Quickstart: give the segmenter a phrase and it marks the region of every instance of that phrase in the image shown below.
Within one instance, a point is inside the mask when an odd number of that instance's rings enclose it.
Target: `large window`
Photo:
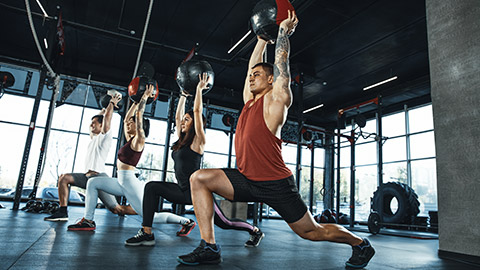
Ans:
[[[39,73],[35,71],[27,71],[20,69],[12,68],[8,70],[16,76],[16,84],[5,93],[0,100],[0,128],[4,131],[0,135],[0,139],[4,142],[0,159],[0,186],[2,190],[16,188],[29,127],[34,127],[33,135],[24,182],[24,187],[32,186],[34,182],[39,160],[40,151],[45,129],[52,91],[45,88],[42,95],[35,125],[29,126],[39,80]],[[43,173],[39,183],[39,187],[55,187],[59,176],[64,173],[85,171],[86,148],[90,140],[89,131],[92,116],[98,114],[100,110],[96,97],[102,89],[116,89],[120,91],[125,91],[116,86],[96,84],[92,87],[82,83],[78,84],[76,79],[64,78],[61,82],[61,91],[57,100],[51,124],[50,132],[44,158]],[[166,131],[166,121],[151,119],[151,134],[147,141],[145,152],[139,164],[145,167],[139,169],[141,180],[161,180],[160,173],[162,168],[164,147]],[[106,174],[113,174],[117,148],[121,118],[120,114],[114,112],[110,131],[114,138],[106,162]],[[162,109],[166,110],[167,106],[157,106],[155,113],[167,115]],[[30,82],[30,87],[22,90],[28,78]],[[152,115],[151,106],[146,109],[146,115]],[[3,65],[0,69],[5,70]]]
[[[420,215],[428,216],[428,211],[437,211],[437,189],[436,172],[436,168],[435,159],[426,159],[422,160],[412,161],[411,165],[412,171],[412,186],[418,196],[421,203],[420,208]]]
[[[26,139],[28,130],[28,126],[15,125],[15,124],[0,123],[0,128],[3,132],[0,132],[0,141],[9,143],[2,143],[2,153],[0,156],[0,182],[2,188],[14,188],[17,182]],[[7,96],[6,93],[0,101],[0,107],[2,107],[3,99]],[[15,134],[15,137],[10,135]]]
[[[437,200],[435,145],[433,126],[432,105],[422,106],[423,107],[414,108],[408,111],[410,148],[411,158],[410,164],[411,176],[411,186],[415,191],[419,198],[420,204],[420,215],[424,216],[428,216],[428,211],[437,211],[438,207]]]
[[[355,193],[355,220],[367,220],[370,212],[370,206],[371,198],[374,192],[377,188],[377,165],[370,165],[368,166],[364,166],[356,167],[355,178]]]
[[[139,169],[140,174],[139,179],[143,181],[162,181],[164,161],[165,146],[167,131],[167,122],[163,120],[160,120],[149,117],[150,127],[149,135],[146,139],[146,142],[142,156],[137,166]],[[176,182],[173,172],[173,162],[170,157],[169,159],[172,163],[167,165],[166,181],[172,182]],[[171,145],[176,141],[176,135],[174,132],[171,137]],[[171,153],[169,149],[169,157]]]
[[[404,135],[403,137],[399,137],[395,138],[387,139],[383,145],[383,161],[384,163],[397,161],[402,161],[406,160],[407,156],[406,151],[406,138]]]
[[[20,124],[24,124],[28,125],[30,121],[31,117],[34,100],[30,98],[24,98],[24,97],[7,94],[4,94],[0,100],[0,120],[3,121],[15,123]]]
[[[300,173],[301,177],[299,183],[299,191],[302,198],[308,207],[312,204],[311,212],[315,215],[323,210],[323,195],[325,191],[323,190],[324,182],[324,159],[325,151],[321,148],[316,148],[313,150],[314,158],[314,163],[312,167],[312,149],[302,145],[301,154],[301,171]],[[283,158],[286,163],[288,168],[292,171],[293,175],[296,176],[297,150],[298,152],[297,145],[289,144],[284,144],[282,147],[282,152]],[[310,203],[310,193],[313,192],[313,201]],[[276,212],[269,211],[270,216],[275,216]],[[313,191],[311,189],[311,184],[313,180]],[[313,168],[313,179],[311,172]]]
[[[206,140],[205,151],[203,161],[203,168],[228,168],[228,158],[230,138],[228,132],[211,129],[207,129],[206,134]]]
[[[386,138],[383,142],[383,182],[400,182],[410,185],[418,195],[420,203],[420,215],[428,217],[428,211],[437,210],[435,154],[435,146],[431,105],[414,108],[406,108],[400,112],[383,116],[382,121],[382,135]],[[369,215],[371,198],[378,187],[377,162],[378,145],[371,133],[376,133],[376,119],[368,120],[366,127],[361,129],[364,133],[357,132],[357,137],[355,148],[355,220],[360,221],[366,221]],[[342,140],[340,153],[341,157],[340,195],[341,212],[344,208],[345,198],[349,202],[350,164],[350,144]],[[347,126],[341,133],[349,136],[351,126]],[[337,175],[335,171],[335,179]]]
[[[435,157],[435,144],[433,131],[421,133],[410,136],[410,146],[411,158],[413,159],[430,158]]]

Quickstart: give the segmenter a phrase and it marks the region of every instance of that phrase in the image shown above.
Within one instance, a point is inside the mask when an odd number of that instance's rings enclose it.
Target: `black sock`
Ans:
[[[213,250],[217,250],[217,246],[215,242],[214,244],[207,243],[207,247],[209,247],[213,249]]]
[[[59,206],[58,212],[63,213],[67,213],[67,207],[65,206],[61,206],[60,208]]]
[[[358,245],[360,246],[358,247],[365,248],[363,247],[368,246],[367,240],[366,242],[363,238],[362,240],[362,243]]]

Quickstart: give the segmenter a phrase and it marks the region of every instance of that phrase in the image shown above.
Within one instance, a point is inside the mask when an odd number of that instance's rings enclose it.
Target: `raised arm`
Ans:
[[[292,99],[292,94],[290,86],[291,77],[289,65],[289,60],[290,46],[289,37],[294,31],[298,21],[294,11],[290,12],[290,9],[288,12],[288,18],[281,22],[276,43],[274,69],[274,80],[272,94],[274,100],[284,103],[287,108],[291,107]]]
[[[138,107],[138,103],[133,103],[127,112],[123,120],[124,128],[124,134],[126,139],[128,140],[129,138],[129,134],[127,132],[126,127],[127,123],[131,117],[133,117]]]
[[[243,95],[244,103],[253,98],[253,94],[250,92],[249,79],[251,68],[258,63],[263,62],[263,56],[267,43],[268,42],[258,37],[257,38],[257,42],[255,47],[250,58],[248,65],[246,77],[244,87]]]
[[[186,93],[182,91],[180,95],[177,107],[175,118],[176,127],[177,131],[177,135],[180,139],[181,129],[181,122],[183,117],[185,113],[185,105],[187,97],[187,95]]]
[[[114,94],[116,95],[112,96],[110,101],[105,111],[105,115],[104,116],[102,125],[102,129],[101,133],[104,134],[105,134],[110,130],[111,126],[111,121],[113,114],[114,107],[118,107],[117,105],[118,103],[122,98],[121,94]]]
[[[135,113],[136,135],[133,139],[131,144],[131,148],[136,151],[142,151],[145,144],[145,142],[146,138],[144,129],[143,128],[143,117],[146,104],[148,98],[150,97],[154,97],[155,95],[154,90],[154,86],[152,85],[148,85],[138,104],[138,107]]]
[[[202,115],[203,111],[203,98],[202,93],[203,89],[207,88],[208,81],[209,77],[207,73],[202,73],[204,74],[199,74],[199,82],[197,85],[196,92],[193,109],[195,129],[195,136],[191,146],[193,150],[203,155],[204,146],[206,142],[204,129],[203,128],[203,119]]]

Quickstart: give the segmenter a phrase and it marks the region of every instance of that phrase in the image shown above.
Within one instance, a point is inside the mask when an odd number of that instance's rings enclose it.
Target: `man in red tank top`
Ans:
[[[233,201],[249,201],[264,202],[277,211],[296,234],[305,239],[316,241],[328,241],[349,244],[353,249],[353,255],[345,265],[354,268],[364,268],[376,252],[367,239],[360,238],[338,224],[317,224],[300,196],[291,171],[287,168],[282,158],[280,134],[287,117],[288,110],[292,103],[292,93],[290,87],[289,55],[290,47],[288,38],[293,32],[298,22],[295,12],[289,13],[289,17],[280,24],[276,45],[274,65],[262,62],[262,58],[267,42],[259,38],[249,61],[249,68],[245,82],[243,96],[245,104],[237,123],[235,144],[238,169],[204,169],[196,171],[190,178],[193,203],[202,239],[200,246],[191,253],[177,257],[178,262],[189,265],[221,263],[222,259],[220,253],[220,247],[216,245],[213,227],[213,192]]]

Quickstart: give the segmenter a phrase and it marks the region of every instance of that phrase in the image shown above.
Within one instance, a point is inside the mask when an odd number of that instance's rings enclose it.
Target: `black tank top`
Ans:
[[[183,191],[190,189],[189,178],[196,170],[200,169],[200,166],[202,155],[192,150],[189,145],[181,148],[177,150],[172,152],[172,157],[174,161],[174,166],[175,174],[178,184]]]

